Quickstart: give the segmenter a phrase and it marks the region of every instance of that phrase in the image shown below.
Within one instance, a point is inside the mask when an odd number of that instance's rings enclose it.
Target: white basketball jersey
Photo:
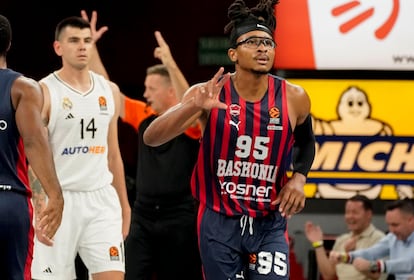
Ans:
[[[58,177],[63,190],[84,191],[91,191],[111,184],[113,176],[108,167],[108,130],[110,121],[114,114],[114,102],[112,92],[107,79],[90,71],[91,87],[87,93],[81,93],[60,79],[55,72],[39,81],[48,87],[50,94],[50,117],[48,126],[50,143],[53,150],[53,155]]]

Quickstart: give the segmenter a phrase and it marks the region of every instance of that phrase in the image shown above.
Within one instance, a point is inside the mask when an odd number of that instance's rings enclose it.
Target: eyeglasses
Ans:
[[[273,49],[276,47],[276,43],[271,39],[270,38],[251,36],[253,37],[249,37],[237,43],[236,42],[235,48],[236,48],[241,45],[245,45],[247,48],[254,49],[258,48],[262,43],[266,49]]]

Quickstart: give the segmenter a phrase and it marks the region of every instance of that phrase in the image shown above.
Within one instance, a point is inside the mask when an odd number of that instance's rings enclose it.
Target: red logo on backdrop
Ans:
[[[393,5],[391,13],[384,23],[377,28],[374,34],[377,39],[384,39],[391,31],[394,26],[397,19],[400,7],[400,0],[393,0]],[[345,22],[340,25],[339,29],[341,33],[346,33],[350,31],[355,28],[362,23],[372,17],[375,11],[375,7],[370,7],[349,20]],[[361,4],[361,1],[350,1],[343,4],[333,8],[331,12],[334,17],[338,17],[353,9],[357,7]]]

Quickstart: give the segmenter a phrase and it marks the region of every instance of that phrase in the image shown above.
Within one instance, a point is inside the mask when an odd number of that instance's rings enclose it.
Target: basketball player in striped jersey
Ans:
[[[76,279],[75,266],[75,259],[77,252],[87,267],[92,279],[107,280],[119,280],[124,279],[125,266],[124,259],[124,239],[129,231],[131,211],[127,197],[123,165],[118,144],[118,121],[120,104],[119,87],[102,76],[90,71],[89,63],[94,45],[89,22],[79,17],[67,17],[57,24],[53,46],[56,54],[62,58],[62,67],[40,80],[45,96],[45,103],[41,114],[47,125],[53,156],[65,200],[61,228],[56,232],[54,247],[46,247],[35,241],[32,275],[33,279],[54,279],[67,280]],[[34,181],[34,187],[41,189]]]
[[[225,74],[222,67],[210,81],[192,86],[185,95],[181,103],[155,120],[144,133],[145,144],[158,146],[184,131],[195,119],[199,119],[203,127],[203,137],[197,162],[192,175],[192,193],[200,202],[198,221],[199,244],[205,280],[249,279],[257,280],[289,279],[289,254],[286,230],[287,219],[302,210],[305,204],[304,185],[315,155],[315,141],[310,118],[310,100],[304,89],[270,73],[275,57],[274,31],[276,24],[274,13],[275,0],[261,0],[256,7],[248,9],[242,0],[236,0],[229,8],[228,13],[230,20],[224,31],[229,34],[230,44],[228,55],[235,66],[235,72]],[[293,174],[288,179],[287,172],[292,162]]]

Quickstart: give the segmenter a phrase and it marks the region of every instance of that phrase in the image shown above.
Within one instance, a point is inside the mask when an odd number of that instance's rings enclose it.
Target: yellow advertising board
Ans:
[[[306,197],[311,198],[345,199],[357,193],[365,195],[372,199],[396,199],[408,197],[413,198],[414,178],[414,120],[413,116],[414,98],[414,81],[406,80],[363,80],[289,79],[289,81],[302,86],[308,92],[312,104],[311,111],[316,139],[316,156],[305,189]]]

